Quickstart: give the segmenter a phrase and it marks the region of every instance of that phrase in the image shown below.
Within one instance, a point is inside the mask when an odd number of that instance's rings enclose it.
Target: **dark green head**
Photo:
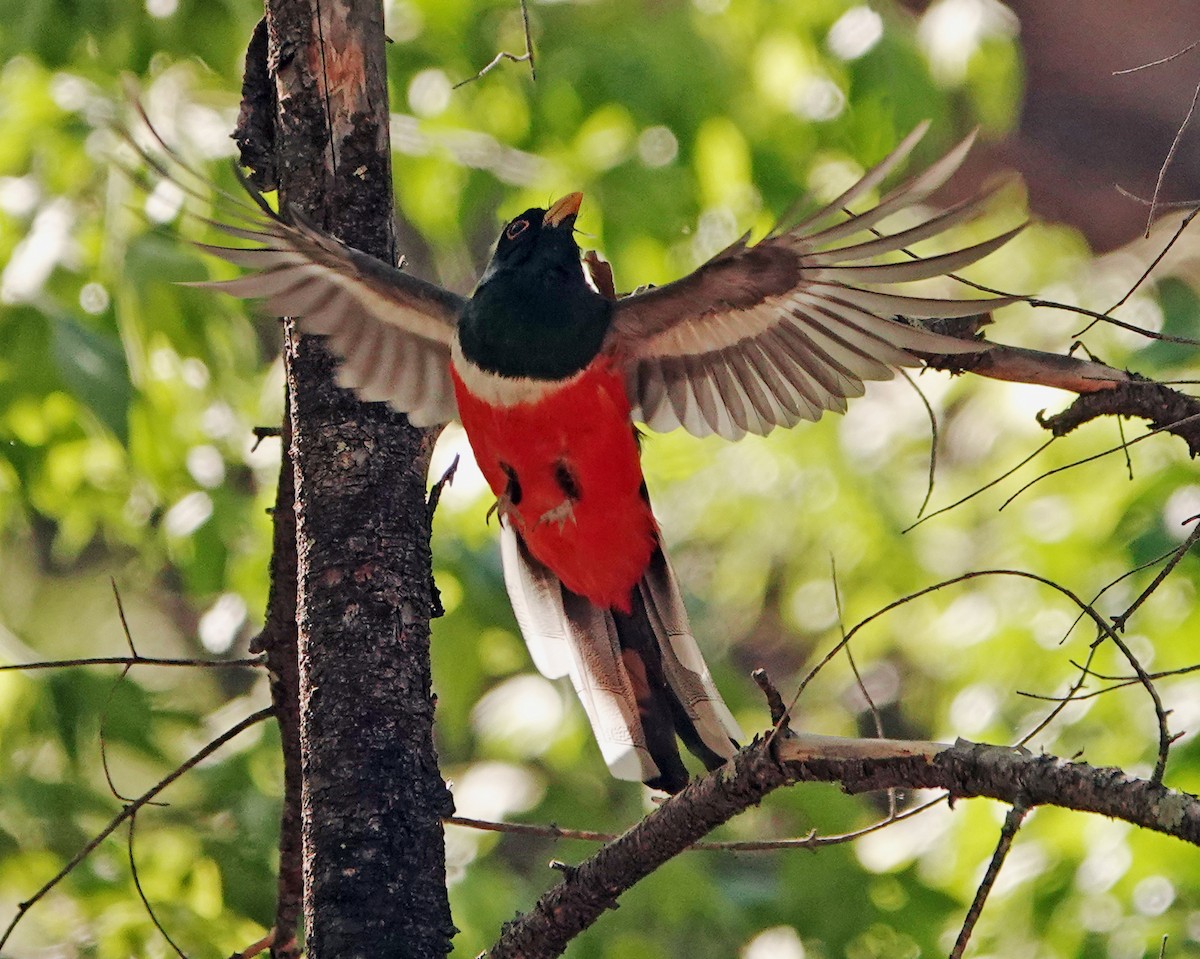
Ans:
[[[491,260],[461,316],[459,333],[463,356],[485,370],[506,376],[553,380],[567,378],[587,366],[599,351],[611,317],[612,303],[587,284],[573,230],[583,194],[573,192],[545,209],[531,208],[509,222],[503,230]]]

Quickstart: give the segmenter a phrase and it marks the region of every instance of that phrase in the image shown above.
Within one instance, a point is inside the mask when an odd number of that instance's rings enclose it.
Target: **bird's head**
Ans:
[[[582,193],[576,192],[562,197],[547,209],[531,208],[513,219],[504,227],[485,275],[484,280],[497,272],[514,269],[555,271],[565,268],[578,268],[580,252],[574,237],[574,225],[583,197]]]

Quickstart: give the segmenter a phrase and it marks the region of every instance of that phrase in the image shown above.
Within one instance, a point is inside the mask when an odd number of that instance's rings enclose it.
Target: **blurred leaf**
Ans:
[[[129,433],[129,413],[133,395],[128,369],[120,342],[84,326],[69,316],[59,314],[51,318],[52,351],[56,366],[67,389],[91,410],[100,422],[110,430],[122,444],[128,443]]]

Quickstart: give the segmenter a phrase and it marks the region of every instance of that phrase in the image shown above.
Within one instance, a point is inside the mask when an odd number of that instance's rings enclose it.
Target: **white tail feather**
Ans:
[[[507,588],[516,618],[537,669],[550,679],[570,675],[604,759],[614,778],[636,782],[657,777],[660,772],[650,755],[638,716],[636,698],[621,658],[611,614],[575,596],[569,615],[562,585],[552,573],[529,555],[513,528],[507,523],[501,530],[502,563]]]
[[[609,769],[616,778],[645,781],[659,778],[661,771],[649,749],[635,690],[626,666],[614,614],[565,589],[553,573],[531,556],[511,525],[501,527],[501,550],[506,586],[519,625],[536,667],[550,679],[569,674]],[[690,629],[682,598],[665,556],[657,550],[638,588],[658,647],[664,680],[703,744],[717,757],[730,758],[743,734],[717,690]]]

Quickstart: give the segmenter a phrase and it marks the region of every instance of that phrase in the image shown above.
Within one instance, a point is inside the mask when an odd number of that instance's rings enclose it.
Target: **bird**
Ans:
[[[898,368],[922,366],[924,356],[979,353],[987,344],[935,333],[913,319],[964,317],[1009,304],[1013,298],[942,299],[897,292],[895,286],[949,274],[1000,249],[1021,227],[951,252],[919,257],[907,250],[980,215],[987,192],[887,234],[876,227],[889,216],[915,208],[953,175],[971,148],[973,135],[858,214],[846,211],[877,189],[908,156],[929,127],[925,122],[841,194],[792,226],[780,226],[754,244],[744,235],[681,279],[617,298],[607,263],[580,250],[574,229],[584,195],[572,192],[544,208],[529,208],[507,222],[473,293],[464,297],[349,247],[286,206],[276,213],[259,194],[218,229],[253,246],[197,245],[249,271],[236,278],[195,284],[262,301],[274,315],[292,316],[302,333],[320,335],[337,361],[336,381],[365,401],[387,403],[419,428],[459,421],[496,501],[503,574],[516,619],[537,670],[552,679],[570,676],[610,773],[670,793],[680,792],[691,779],[679,741],[710,771],[732,758],[745,736],[715,685],[696,641],[642,474],[639,428],[737,439],[843,411],[868,381],[889,379]]]

